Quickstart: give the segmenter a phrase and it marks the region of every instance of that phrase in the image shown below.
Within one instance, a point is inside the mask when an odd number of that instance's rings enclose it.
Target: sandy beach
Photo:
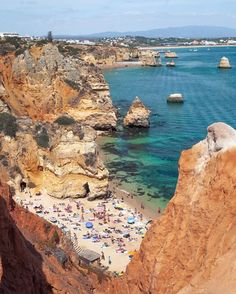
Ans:
[[[108,270],[114,272],[123,272],[130,260],[130,253],[134,254],[135,250],[138,250],[144,235],[145,235],[148,221],[152,219],[153,214],[144,207],[140,208],[140,203],[136,203],[134,198],[127,192],[121,189],[112,183],[110,188],[113,192],[113,196],[109,199],[90,202],[86,199],[58,199],[50,197],[42,190],[40,196],[27,188],[24,192],[18,192],[15,197],[15,201],[30,211],[47,220],[62,229],[71,239],[74,245],[86,249],[92,250],[104,256],[104,259],[101,260],[102,265],[108,267]],[[92,224],[91,228],[88,228],[88,223]]]

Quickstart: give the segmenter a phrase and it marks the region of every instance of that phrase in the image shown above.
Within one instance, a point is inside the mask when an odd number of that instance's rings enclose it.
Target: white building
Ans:
[[[228,39],[227,44],[232,45],[236,45],[236,40],[229,40]]]
[[[0,38],[11,37],[19,37],[19,34],[14,32],[0,32]]]

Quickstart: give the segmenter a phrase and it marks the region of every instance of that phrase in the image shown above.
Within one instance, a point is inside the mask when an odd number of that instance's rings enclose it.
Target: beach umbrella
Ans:
[[[123,234],[124,239],[125,238],[129,238],[130,237],[130,233],[126,232]]]
[[[129,251],[128,254],[129,256],[133,256],[138,252],[134,251]]]
[[[135,221],[134,217],[128,217],[127,222],[129,224],[134,224],[135,222]]]
[[[86,228],[91,229],[89,228],[93,228],[93,223],[91,222],[86,222],[85,226],[86,224]]]

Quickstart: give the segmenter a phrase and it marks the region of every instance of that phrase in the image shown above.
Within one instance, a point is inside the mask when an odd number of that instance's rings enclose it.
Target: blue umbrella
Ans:
[[[135,221],[134,217],[128,217],[127,222],[129,224],[134,224],[135,222]]]
[[[86,228],[89,228],[87,229],[92,228],[93,228],[93,223],[91,222],[86,222]]]

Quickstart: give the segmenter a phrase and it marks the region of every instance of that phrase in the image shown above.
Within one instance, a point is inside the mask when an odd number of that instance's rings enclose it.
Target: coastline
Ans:
[[[140,61],[129,61],[125,62],[116,62],[113,64],[108,64],[100,66],[99,66],[102,70],[106,70],[120,68],[125,68],[138,67],[142,67],[142,65]]]
[[[207,45],[209,46],[201,45],[184,45],[176,46],[178,45],[172,46],[161,46],[145,47],[140,47],[137,49],[144,50],[160,50],[165,49],[163,50],[174,49],[183,49],[204,48],[209,48],[230,47],[236,47],[236,45],[227,45],[223,44],[225,45]]]
[[[156,207],[156,211],[153,210],[146,202],[141,200],[140,197],[138,197],[131,192],[126,189],[124,189],[122,185],[122,181],[115,178],[111,179],[109,179],[109,189],[117,198],[122,199],[133,209],[141,212],[144,216],[145,217],[149,219],[156,219],[158,218],[162,215],[163,209],[160,214],[157,211],[158,207]],[[99,151],[99,154],[105,165],[107,160],[105,155],[101,147],[101,140],[103,139],[103,135],[99,135],[96,140]]]

